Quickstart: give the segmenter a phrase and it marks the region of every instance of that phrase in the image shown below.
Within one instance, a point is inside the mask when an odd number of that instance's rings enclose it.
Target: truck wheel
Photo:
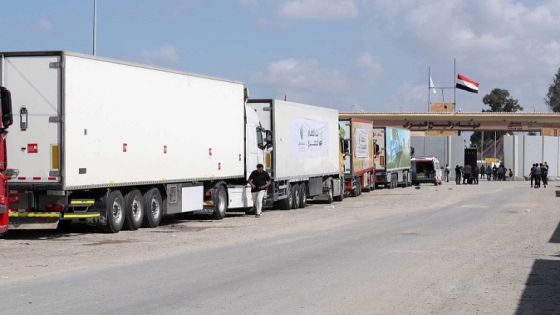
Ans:
[[[371,190],[371,182],[369,174],[368,173],[368,177],[367,175],[366,178],[368,183],[362,188],[362,192],[370,192]]]
[[[327,197],[327,204],[332,204],[334,200],[333,194],[334,196],[332,184],[328,192]]]
[[[161,195],[157,188],[153,188],[144,193],[144,217],[142,226],[144,227],[153,228],[157,227],[160,223],[162,219],[163,215],[163,203]]]
[[[299,193],[300,193],[298,184],[293,184],[291,189],[290,190],[292,193],[292,199],[293,197],[292,204],[292,209],[298,209],[299,207],[300,197]]]
[[[306,206],[307,200],[306,187],[305,183],[301,183],[299,186],[299,193],[300,197],[299,208],[305,208]]]
[[[125,218],[125,203],[124,198],[119,190],[112,190],[106,198],[106,218],[107,222],[105,228],[106,232],[113,233],[118,233],[122,228],[124,224]]]
[[[345,190],[344,187],[344,180],[340,180],[340,195],[334,197],[334,201],[343,201],[344,197]]]
[[[286,198],[279,201],[278,203],[278,207],[282,210],[288,210],[292,209],[292,204],[293,202],[291,190],[292,189],[291,185],[288,184],[287,187]]]
[[[142,195],[139,190],[135,189],[125,194],[125,225],[126,229],[131,230],[137,230],[142,224],[144,216],[144,203],[142,197]]]
[[[357,191],[357,196],[360,196],[362,193],[362,188],[361,181],[359,181],[358,180],[356,189]]]
[[[228,203],[227,192],[224,186],[220,185],[216,190],[214,196],[213,194],[214,200],[214,202],[212,218],[216,220],[221,220],[225,217],[228,206]]]

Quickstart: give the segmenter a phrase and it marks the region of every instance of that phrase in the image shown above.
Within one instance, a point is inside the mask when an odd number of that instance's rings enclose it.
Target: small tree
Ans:
[[[552,84],[549,87],[548,92],[545,98],[546,103],[552,111],[556,112],[560,112],[560,67],[554,77]]]

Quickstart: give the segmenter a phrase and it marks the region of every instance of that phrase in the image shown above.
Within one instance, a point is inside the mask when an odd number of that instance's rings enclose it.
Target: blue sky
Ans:
[[[479,111],[483,106],[481,97],[495,87],[506,88],[529,111],[547,111],[543,98],[560,62],[560,1],[515,1],[511,0],[477,1],[438,0],[426,1],[400,0],[145,0],[98,0],[98,55],[243,81],[248,85],[252,97],[283,98],[286,94],[289,100],[349,110],[384,111],[424,111],[427,107],[427,69],[431,65],[433,81],[438,85],[453,85],[453,58],[457,58],[457,70],[481,83],[480,95],[457,91],[457,105],[465,111]],[[0,24],[0,50],[70,50],[85,53],[91,53],[91,26],[92,0],[4,0]],[[432,96],[434,100],[441,100],[440,94]],[[453,98],[450,91],[445,98]]]

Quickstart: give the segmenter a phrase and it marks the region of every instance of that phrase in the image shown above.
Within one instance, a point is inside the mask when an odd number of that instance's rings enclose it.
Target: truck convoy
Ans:
[[[340,198],[342,184],[339,163],[338,111],[329,109],[275,100],[249,100],[246,88],[242,83],[121,62],[73,53],[57,51],[0,53],[3,59],[2,78],[5,85],[11,90],[15,109],[19,116],[19,125],[12,132],[7,151],[13,171],[20,174],[10,180],[10,226],[22,228],[51,225],[76,219],[101,226],[108,232],[158,226],[163,216],[188,212],[206,213],[217,219],[222,219],[228,210],[246,210],[253,206],[247,179],[257,163],[262,163],[271,174],[273,184],[265,201],[266,205],[288,209],[306,206],[307,197]]]
[[[368,192],[375,188],[374,150],[373,141],[373,126],[371,121],[353,118],[351,119],[340,120],[341,136],[343,140],[344,156],[344,190],[352,196],[359,196],[363,191]]]
[[[409,186],[411,183],[410,171],[411,163],[410,130],[390,127],[374,127],[373,132],[374,136],[375,156],[376,182],[376,186],[383,186],[389,188],[395,188],[399,186]]]
[[[8,228],[9,210],[9,196],[7,184],[8,178],[11,174],[7,173],[7,164],[6,143],[7,129],[13,122],[11,99],[10,91],[2,86],[0,86],[0,142],[0,236],[7,232]]]

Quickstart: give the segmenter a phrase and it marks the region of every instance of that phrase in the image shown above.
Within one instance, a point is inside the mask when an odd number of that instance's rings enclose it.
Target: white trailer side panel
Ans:
[[[60,181],[58,176],[50,176],[51,171],[58,171],[58,162],[57,147],[59,143],[59,125],[55,122],[49,122],[49,118],[58,116],[60,101],[60,71],[55,65],[61,58],[57,56],[14,56],[5,58],[3,71],[5,86],[11,91],[13,107],[14,123],[9,130],[9,141],[7,141],[7,149],[10,168],[19,169],[19,175],[10,182],[15,183],[51,183]]]
[[[294,178],[301,178],[331,174],[337,174],[339,170],[339,146],[338,123],[338,110],[276,100],[274,106],[274,126],[275,174],[277,179]]]
[[[96,186],[135,184],[154,182],[244,177],[244,85],[237,83],[94,59],[78,56],[67,55],[65,59],[65,77],[64,182],[66,190]]]

